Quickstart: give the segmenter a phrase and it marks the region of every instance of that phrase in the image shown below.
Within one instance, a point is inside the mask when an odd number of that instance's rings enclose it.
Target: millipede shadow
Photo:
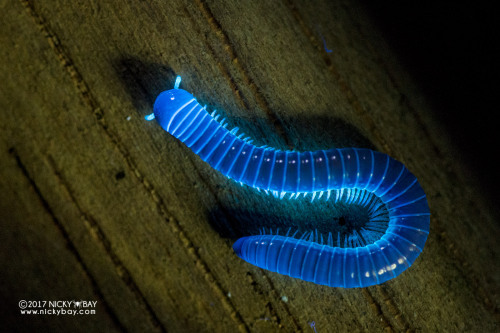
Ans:
[[[130,96],[135,108],[141,116],[151,113],[154,102],[159,93],[169,88],[169,84],[175,77],[175,72],[168,65],[153,63],[147,63],[139,60],[133,57],[124,57],[116,61],[113,65],[116,73],[123,83],[124,87]]]
[[[284,121],[290,126],[290,132],[293,136],[290,141],[294,142],[294,149],[300,151],[314,151],[324,149],[352,147],[374,149],[374,146],[356,127],[339,117],[334,116],[325,111],[319,116],[307,116],[303,115],[297,116],[288,116],[284,117]]]
[[[341,203],[334,204],[330,202],[312,202],[302,198],[295,200],[268,198],[264,193],[256,193],[257,196],[262,195],[269,200],[261,200],[257,197],[254,201],[259,201],[258,208],[238,207],[228,207],[220,206],[213,209],[209,214],[209,222],[214,229],[221,237],[235,240],[241,237],[252,235],[257,235],[264,229],[268,234],[271,229],[273,234],[279,229],[279,234],[284,235],[289,229],[291,234],[298,230],[298,237],[305,232],[316,232],[323,235],[325,239],[329,232],[336,232],[343,229],[347,232],[359,221],[368,218],[363,207],[353,205],[349,206]]]

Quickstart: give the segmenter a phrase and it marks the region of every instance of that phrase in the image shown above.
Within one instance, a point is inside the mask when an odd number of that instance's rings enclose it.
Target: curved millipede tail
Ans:
[[[414,175],[401,163],[382,153],[367,149],[349,148],[322,150],[310,152],[282,151],[267,147],[257,147],[243,134],[237,135],[238,128],[228,130],[215,111],[210,115],[189,92],[179,89],[180,79],[178,75],[174,88],[163,92],[157,98],[154,105],[154,114],[147,116],[147,120],[156,119],[165,130],[180,140],[203,160],[227,177],[280,198],[296,199],[301,196],[311,196],[313,200],[333,200],[339,203],[361,207],[366,213],[366,221],[351,228],[345,228],[342,220],[332,223],[333,230],[324,236],[316,232],[304,233],[301,238],[296,238],[297,233],[290,235],[290,230],[283,236],[278,232],[240,238],[232,246],[239,257],[254,265],[276,272],[320,284],[337,287],[364,287],[382,283],[397,276],[411,266],[423,249],[429,232],[430,213],[425,194]]]

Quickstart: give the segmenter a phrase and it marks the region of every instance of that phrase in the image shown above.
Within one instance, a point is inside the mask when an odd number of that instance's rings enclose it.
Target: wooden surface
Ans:
[[[265,332],[386,332],[390,331],[445,332],[498,332],[499,279],[498,266],[498,222],[474,186],[457,153],[432,118],[432,110],[355,1],[315,2],[288,0],[272,2],[190,1],[115,2],[111,1],[6,1],[0,2],[0,220],[0,286],[2,330],[72,331]],[[431,231],[423,253],[409,270],[385,284],[362,289],[328,288],[262,270],[239,260],[230,247],[236,238],[261,226],[276,227],[287,221],[313,221],[326,207],[275,200],[233,183],[215,172],[154,122],[144,122],[158,92],[172,87],[175,75],[182,75],[182,86],[212,110],[217,109],[261,144],[303,150],[348,146],[369,147],[389,154],[407,165],[426,191],[431,211]],[[19,315],[19,300],[98,300],[96,315],[83,316]],[[325,51],[322,38],[332,53]]]

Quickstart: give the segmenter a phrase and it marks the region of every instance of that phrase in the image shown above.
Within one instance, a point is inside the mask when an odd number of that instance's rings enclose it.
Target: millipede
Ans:
[[[414,175],[400,162],[383,153],[363,148],[343,148],[301,152],[280,150],[265,146],[256,146],[250,138],[238,133],[239,128],[228,129],[228,124],[215,111],[210,114],[189,92],[179,88],[182,78],[178,75],[173,88],[160,93],[154,104],[154,112],[144,118],[148,120],[156,119],[162,128],[181,141],[203,160],[227,177],[281,199],[293,199],[310,196],[310,200],[331,200],[335,202],[362,207],[367,215],[366,221],[351,229],[341,231],[338,227],[324,236],[316,231],[304,232],[300,237],[288,230],[284,235],[277,230],[239,238],[233,245],[234,252],[244,260],[259,267],[282,274],[323,285],[348,288],[369,286],[382,283],[396,277],[412,265],[422,251],[429,233],[430,213],[425,193]]]

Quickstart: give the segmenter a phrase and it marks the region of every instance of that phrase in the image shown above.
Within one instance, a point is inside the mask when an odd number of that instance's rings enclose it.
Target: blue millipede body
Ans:
[[[295,198],[309,194],[314,198],[325,198],[360,206],[367,210],[369,218],[364,226],[347,234],[329,234],[326,242],[312,232],[298,239],[288,234],[264,234],[240,238],[232,246],[237,255],[248,262],[265,269],[320,284],[337,287],[364,287],[384,282],[397,276],[411,265],[422,251],[429,232],[430,214],[425,194],[414,175],[401,163],[382,153],[367,149],[349,148],[322,150],[310,152],[282,151],[266,147],[256,147],[250,139],[237,134],[238,129],[228,130],[215,114],[210,115],[189,92],[178,88],[181,77],[177,77],[174,89],[163,92],[158,96],[154,105],[154,113],[145,118],[150,120],[155,118],[164,129],[182,142],[219,172],[237,181],[280,197]]]

